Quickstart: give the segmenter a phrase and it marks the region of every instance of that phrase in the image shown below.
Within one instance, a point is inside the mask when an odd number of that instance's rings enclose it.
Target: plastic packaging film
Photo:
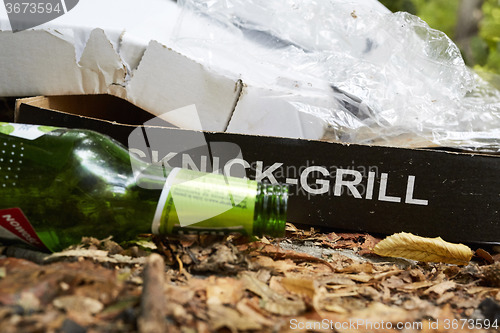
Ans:
[[[182,11],[171,40],[179,50],[203,64],[223,73],[241,78],[246,85],[274,92],[262,94],[261,99],[281,99],[291,111],[308,116],[303,119],[314,119],[322,124],[322,131],[316,138],[333,141],[406,147],[423,147],[442,146],[460,149],[500,153],[500,92],[483,80],[465,65],[458,48],[444,33],[430,28],[426,23],[417,17],[404,12],[392,13],[376,0],[315,0],[210,0],[179,0]],[[273,134],[272,130],[263,132],[250,134]]]

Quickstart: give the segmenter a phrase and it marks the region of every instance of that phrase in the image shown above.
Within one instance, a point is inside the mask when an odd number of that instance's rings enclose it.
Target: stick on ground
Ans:
[[[143,282],[143,287],[141,299],[141,308],[138,320],[138,331],[141,333],[162,333],[166,331],[166,321],[165,317],[166,301],[164,293],[164,274],[165,266],[163,258],[157,254],[151,254],[148,258],[144,271]]]

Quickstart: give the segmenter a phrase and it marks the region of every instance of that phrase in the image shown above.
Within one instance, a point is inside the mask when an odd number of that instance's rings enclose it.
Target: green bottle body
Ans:
[[[112,235],[118,241],[133,239],[139,234],[154,231],[159,234],[174,233],[224,233],[233,231],[256,235],[281,236],[284,232],[287,195],[286,187],[263,185],[249,180],[235,179],[223,188],[229,177],[175,169],[175,179],[171,169],[160,169],[169,184],[160,189],[146,188],[139,183],[156,182],[165,183],[165,179],[145,176],[138,177],[134,174],[131,164],[132,156],[126,148],[107,136],[91,131],[54,128],[42,128],[46,133],[32,140],[16,136],[11,127],[18,129],[20,125],[0,123],[0,223],[16,226],[18,222],[10,212],[14,208],[20,210],[33,227],[38,237],[48,250],[57,251],[80,241],[82,236],[91,236],[102,238]],[[225,187],[242,198],[226,209],[216,202],[218,197],[224,196]],[[211,214],[202,211],[216,209]]]

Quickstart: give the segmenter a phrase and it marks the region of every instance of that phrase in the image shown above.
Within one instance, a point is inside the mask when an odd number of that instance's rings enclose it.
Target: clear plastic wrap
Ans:
[[[288,102],[290,109],[313,116],[324,122],[325,132],[317,137],[343,142],[412,147],[445,146],[460,149],[500,152],[500,92],[481,79],[465,65],[458,48],[444,33],[432,29],[418,17],[403,12],[392,13],[375,0],[332,0],[328,1],[314,0],[183,0],[178,2],[183,9],[171,42],[182,52],[217,71],[240,77],[248,85],[272,90]]]

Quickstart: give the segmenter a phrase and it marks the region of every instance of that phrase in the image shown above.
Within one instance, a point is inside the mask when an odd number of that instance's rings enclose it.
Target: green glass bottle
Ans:
[[[288,191],[286,186],[261,184],[250,180],[175,168],[159,170],[166,178],[151,176],[147,173],[135,175],[130,161],[134,158],[126,148],[107,136],[91,131],[5,123],[0,123],[0,238],[19,238],[32,245],[51,251],[57,251],[80,241],[82,236],[92,236],[102,238],[112,235],[116,241],[132,239],[141,233],[224,233],[235,232],[258,236],[266,235],[277,237],[284,235]],[[148,189],[147,182],[164,182],[162,189]]]

